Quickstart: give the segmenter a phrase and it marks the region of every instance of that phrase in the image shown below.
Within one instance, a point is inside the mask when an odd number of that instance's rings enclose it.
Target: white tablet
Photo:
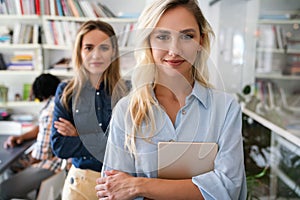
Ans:
[[[179,142],[158,142],[158,178],[171,179],[184,179],[191,178],[194,176],[214,170],[214,162],[218,149],[218,145],[215,143]]]

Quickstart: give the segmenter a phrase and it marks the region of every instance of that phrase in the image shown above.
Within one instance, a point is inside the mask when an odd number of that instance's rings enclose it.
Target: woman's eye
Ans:
[[[103,51],[107,51],[111,48],[108,46],[101,46],[100,45],[99,50]]]
[[[84,50],[87,51],[92,51],[93,49],[93,47],[89,46],[84,47]]]
[[[193,39],[194,36],[191,34],[183,34],[182,33],[181,38],[185,40],[189,40]]]
[[[171,37],[168,35],[157,35],[156,38],[160,40],[167,40]]]

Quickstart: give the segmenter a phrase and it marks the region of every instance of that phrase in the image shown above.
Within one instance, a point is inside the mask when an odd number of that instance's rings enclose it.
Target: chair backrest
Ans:
[[[41,184],[37,198],[37,200],[54,200],[58,198],[62,191],[64,183],[66,176],[66,170],[63,170],[50,177],[49,178],[44,180]]]

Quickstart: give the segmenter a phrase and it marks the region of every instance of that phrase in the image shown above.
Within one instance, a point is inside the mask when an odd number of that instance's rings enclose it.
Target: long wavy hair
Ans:
[[[146,133],[148,138],[152,137],[156,128],[155,119],[154,117],[153,106],[158,106],[152,95],[153,88],[155,85],[155,78],[156,68],[151,51],[150,40],[149,42],[150,35],[163,14],[168,10],[179,6],[183,7],[190,11],[195,17],[198,24],[201,37],[201,51],[199,51],[192,68],[192,77],[198,82],[205,87],[212,87],[209,82],[208,68],[206,63],[210,52],[210,40],[214,35],[211,26],[205,18],[196,0],[156,0],[144,10],[138,19],[137,44],[135,55],[137,62],[137,67],[132,77],[132,93],[128,113],[132,121],[132,127],[125,129],[126,133],[124,146],[128,149],[130,153],[135,154],[136,150],[135,139],[140,130],[142,132],[142,122],[149,126],[143,126],[145,127],[149,127],[145,134],[139,133],[143,135],[143,139]]]
[[[111,96],[114,92],[114,99],[111,101],[116,101],[122,96],[125,89],[125,85],[121,79],[120,71],[119,52],[117,38],[113,28],[110,24],[99,20],[89,20],[81,25],[77,33],[74,46],[72,57],[72,63],[74,71],[74,76],[67,85],[64,90],[62,95],[61,100],[64,106],[69,110],[68,104],[74,93],[74,103],[77,100],[84,85],[89,79],[89,73],[84,66],[82,56],[81,57],[82,42],[84,35],[93,30],[99,30],[103,32],[109,36],[112,46],[114,53],[111,64],[103,73],[101,79],[104,83],[104,86]]]

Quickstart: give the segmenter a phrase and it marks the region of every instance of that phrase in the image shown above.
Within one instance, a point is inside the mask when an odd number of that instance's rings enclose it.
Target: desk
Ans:
[[[9,136],[5,135],[0,135],[0,174],[12,163],[20,157],[35,141],[36,140],[27,141],[20,145],[13,148],[4,149],[3,144],[5,141]]]

